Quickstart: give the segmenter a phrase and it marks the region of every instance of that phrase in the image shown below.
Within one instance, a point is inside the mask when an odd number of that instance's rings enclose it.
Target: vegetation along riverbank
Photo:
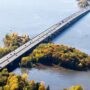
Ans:
[[[26,67],[27,69],[27,67],[31,68],[31,67],[39,65],[39,64],[49,66],[55,66],[62,67],[60,66],[67,68],[75,70],[86,70],[90,68],[90,56],[82,52],[81,51],[74,48],[63,45],[59,45],[52,43],[43,43],[45,44],[41,44],[34,49],[29,55],[22,58],[20,64],[21,67]],[[50,90],[49,86],[46,87],[44,83],[42,82],[36,82],[33,80],[28,80],[28,75],[25,73],[21,75],[17,75],[11,72],[7,72],[9,71],[6,69],[4,69],[0,71],[0,90]],[[0,47],[0,58],[7,54],[8,53],[14,50],[25,43],[30,40],[29,36],[28,35],[20,36],[16,33],[10,33],[12,34],[7,34],[3,40],[4,42],[4,46],[2,47]],[[70,88],[66,88],[62,90],[85,90],[79,85],[75,85],[77,86],[71,86]]]
[[[0,58],[12,51],[14,50],[25,43],[30,40],[29,36],[27,35],[21,35],[21,36],[17,34],[19,33],[9,33],[11,34],[6,34],[3,40],[4,44],[3,47],[0,47]]]
[[[0,71],[0,90],[51,90],[48,85],[46,88],[44,81],[43,83],[43,81],[41,82],[36,82],[33,80],[28,80],[28,75],[25,73],[21,75],[17,75],[11,72],[7,72],[9,71],[6,69],[2,69],[4,70]],[[74,85],[76,86],[72,86],[69,88],[65,88],[62,90],[85,90],[79,85]]]
[[[74,48],[62,45],[58,45],[51,43],[47,43],[49,44],[41,44],[33,50],[33,52],[29,55],[22,58],[21,63],[20,65],[24,67],[32,67],[34,64],[34,66],[38,64],[38,63],[51,66],[56,65],[71,69],[76,70],[85,70],[90,69],[90,56],[85,53],[81,52],[81,51]]]
[[[7,69],[2,69],[4,70],[0,71],[0,90],[49,90],[49,87],[46,88],[44,84],[44,82],[38,82],[40,83],[33,81],[35,80],[28,80],[28,76],[25,72],[24,74],[20,76],[21,75],[17,75],[13,73],[9,73]]]

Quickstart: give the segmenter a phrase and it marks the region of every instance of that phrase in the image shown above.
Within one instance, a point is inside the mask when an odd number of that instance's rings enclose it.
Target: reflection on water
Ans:
[[[45,69],[40,69],[34,68],[30,70],[27,70],[23,69],[23,72],[22,71],[20,68],[18,68],[13,72],[17,74],[21,74],[25,72],[27,72],[29,76],[29,78],[30,80],[43,81],[47,84],[45,85],[50,85],[51,90],[63,90],[63,88],[68,87],[72,85],[77,85],[78,84],[82,85],[85,89],[85,90],[89,90],[90,87],[89,82],[90,84],[90,78],[89,80],[90,75],[90,71],[86,72],[72,71],[73,70],[59,69],[61,70],[57,69],[49,68],[48,67]]]

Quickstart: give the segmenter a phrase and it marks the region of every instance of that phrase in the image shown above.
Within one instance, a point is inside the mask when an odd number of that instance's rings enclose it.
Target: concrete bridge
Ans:
[[[88,7],[86,8],[81,10],[77,12],[72,14],[72,15],[69,16],[64,19],[56,24],[52,26],[46,30],[42,32],[38,35],[33,38],[29,41],[15,50],[6,55],[0,59],[0,69],[4,68],[5,67],[9,64],[14,61],[19,57],[31,49],[36,46],[40,43],[47,40],[53,36],[54,35],[61,32],[62,31],[67,27],[71,25],[87,14],[89,11],[90,13],[90,7]]]

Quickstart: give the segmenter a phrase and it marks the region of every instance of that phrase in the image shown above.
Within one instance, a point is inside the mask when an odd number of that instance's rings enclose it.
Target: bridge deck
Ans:
[[[89,7],[85,9],[83,9],[75,13],[64,19],[58,23],[52,26],[46,30],[35,37],[26,43],[15,50],[11,52],[2,58],[0,60],[0,69],[4,68],[6,66],[10,63],[12,62],[26,52],[41,42],[56,32],[61,29],[62,30],[61,28],[65,27],[66,25],[70,23],[75,19],[79,17],[79,16],[84,14],[90,11],[90,8]]]

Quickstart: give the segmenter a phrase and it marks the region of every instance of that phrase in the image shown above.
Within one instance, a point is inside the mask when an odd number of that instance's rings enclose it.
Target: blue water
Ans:
[[[75,12],[79,10],[76,0],[0,0],[0,42],[1,40],[0,45],[2,45],[2,41],[5,34],[8,33],[13,32],[17,32],[20,34],[29,34],[31,38],[36,35],[43,31],[54,24],[58,22],[64,18]],[[34,68],[31,70],[29,70],[29,79],[34,79],[37,81],[44,81],[49,85],[50,85],[51,90],[62,90],[62,88],[72,86],[70,85],[82,84],[80,85],[84,86],[85,90],[90,90],[90,84],[89,86],[90,81],[89,77],[90,75],[90,71],[86,72],[79,72],[66,70],[62,70],[62,69],[58,71],[54,70],[48,68],[44,70],[45,69],[41,69],[39,70]],[[79,49],[89,54],[90,54],[90,32],[90,24],[89,26],[90,20],[90,14],[89,14],[84,17],[78,22],[71,27],[67,29],[64,33],[60,34],[57,38],[53,40],[53,42],[67,45],[78,48]],[[18,68],[14,71],[16,74],[20,74],[21,73],[21,69],[19,68]]]
[[[76,49],[80,49],[80,50],[85,52],[90,55],[90,41],[89,43],[90,39],[90,24],[89,26],[90,20],[90,13],[87,13],[89,14],[84,17],[82,18],[84,19],[82,19],[71,27],[66,30],[65,32],[60,35],[55,39],[53,41],[56,43],[68,45],[74,47],[78,48]]]
[[[75,0],[62,1],[60,0],[42,0],[44,1],[40,0],[12,0],[14,1],[10,0],[6,1],[8,0],[0,0],[0,34],[1,38],[0,39],[2,39],[5,34],[8,33],[13,32],[17,32],[21,34],[26,33],[30,35],[30,37],[32,37],[38,34],[46,29],[52,25],[56,23],[61,20],[67,16],[68,16],[74,12],[78,10],[77,3],[76,4]]]
[[[43,68],[39,69],[34,68],[28,71],[27,69],[28,76],[29,74],[29,79],[32,80],[36,80],[36,82],[39,81],[44,81],[45,83],[45,85],[50,85],[50,90],[63,90],[65,88],[69,87],[73,85],[80,85],[85,88],[83,89],[86,90],[90,90],[90,78],[89,80],[90,75],[90,71],[86,72],[82,72],[69,70],[65,69],[57,69],[53,68],[55,69],[50,68],[42,69]],[[23,70],[23,71],[18,68],[13,72],[20,75],[25,72],[27,72]]]

